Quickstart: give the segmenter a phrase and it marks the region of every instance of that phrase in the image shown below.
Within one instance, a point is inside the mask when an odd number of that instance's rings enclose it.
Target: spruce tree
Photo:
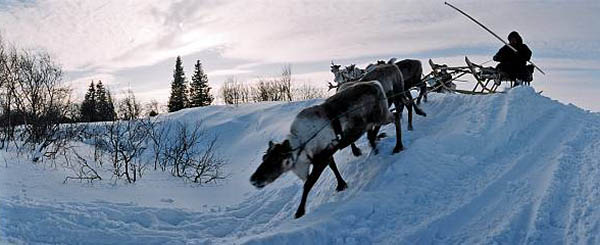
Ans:
[[[95,118],[96,110],[96,94],[95,87],[93,81],[92,81],[81,105],[80,111],[81,115],[81,121],[86,122],[90,122],[95,121],[96,117]]]
[[[192,81],[190,85],[189,94],[189,102],[190,102],[188,107],[198,107],[210,105],[213,101],[213,97],[210,93],[211,88],[209,87],[207,75],[204,72],[200,60],[197,60],[196,65],[195,63],[194,73],[192,77]]]
[[[173,80],[171,84],[171,92],[170,97],[168,102],[168,106],[169,112],[177,111],[185,108],[188,102],[187,95],[187,90],[185,74],[184,73],[182,61],[179,55],[176,60],[175,68],[173,74]]]
[[[107,100],[107,105],[106,110],[111,114],[107,114],[107,120],[113,121],[117,119],[117,117],[115,109],[115,104],[114,104],[111,92],[107,88],[106,92]],[[109,115],[111,116],[108,116]]]
[[[96,110],[97,116],[96,116],[99,121],[114,121],[115,117],[114,105],[112,103],[112,99],[108,91],[104,87],[100,80],[96,86]]]

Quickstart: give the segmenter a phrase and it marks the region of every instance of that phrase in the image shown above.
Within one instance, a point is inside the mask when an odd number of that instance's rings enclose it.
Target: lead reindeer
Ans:
[[[307,196],[324,169],[329,166],[334,173],[338,183],[336,190],[341,191],[348,187],[338,170],[333,157],[334,153],[360,138],[367,131],[370,146],[375,150],[377,134],[380,127],[393,121],[388,107],[386,94],[381,84],[377,81],[368,81],[354,84],[327,99],[324,103],[304,109],[295,118],[290,129],[290,133],[282,143],[269,142],[268,150],[263,157],[263,161],[249,180],[256,188],[262,188],[275,180],[283,173],[291,170],[300,178],[305,181],[301,202],[295,215],[296,219],[304,215]],[[309,167],[312,163],[312,170],[309,175]]]

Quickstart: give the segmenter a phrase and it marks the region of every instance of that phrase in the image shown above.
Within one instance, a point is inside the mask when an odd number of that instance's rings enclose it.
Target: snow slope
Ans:
[[[211,131],[219,135],[223,151],[230,159],[230,180],[213,187],[196,188],[159,172],[148,174],[134,185],[114,184],[109,179],[92,185],[74,182],[62,184],[65,174],[62,169],[32,164],[5,152],[0,153],[6,162],[0,168],[0,241],[14,243],[187,244],[365,244],[534,243],[538,244],[571,243],[600,244],[600,115],[554,101],[538,94],[530,87],[520,87],[503,94],[480,96],[431,94],[429,102],[422,106],[429,117],[415,117],[415,131],[403,133],[406,150],[393,156],[394,137],[382,139],[379,156],[371,154],[364,136],[358,143],[365,154],[357,158],[347,149],[336,154],[337,165],[350,187],[343,192],[335,193],[336,180],[330,170],[326,170],[309,196],[306,215],[294,221],[293,215],[300,201],[302,182],[292,174],[287,174],[262,190],[255,190],[247,180],[258,165],[269,139],[283,139],[295,114],[308,105],[319,104],[319,100],[291,103],[266,103],[235,107],[221,106],[185,110],[169,115],[171,119],[191,123],[201,119]],[[389,136],[394,136],[393,125],[383,128]]]

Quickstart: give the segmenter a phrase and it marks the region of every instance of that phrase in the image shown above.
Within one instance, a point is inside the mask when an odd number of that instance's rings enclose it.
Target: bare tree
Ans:
[[[17,82],[19,73],[15,72],[18,70],[18,57],[16,54],[16,50],[7,46],[0,35],[0,85],[2,108],[1,106],[2,112],[0,120],[0,126],[2,126],[2,132],[1,145],[3,149],[7,143],[14,139],[15,124],[14,121],[13,103],[14,99],[14,86]]]
[[[27,150],[43,154],[44,149],[56,141],[60,129],[59,124],[68,121],[67,116],[71,102],[71,90],[62,84],[62,72],[60,66],[53,61],[47,53],[22,51],[18,53],[14,51],[10,56],[10,65],[4,65],[4,73],[8,73],[6,79],[5,90],[7,97],[4,109],[8,119],[8,130],[16,125],[23,125],[23,131],[19,136]],[[39,154],[34,154],[33,161],[39,159]]]
[[[288,101],[292,101],[292,76],[291,65],[287,63],[282,69],[281,77],[280,77],[278,85],[279,85],[280,92],[284,95],[286,100]]]
[[[118,107],[118,114],[120,119],[127,120],[131,120],[139,118],[141,114],[141,110],[142,108],[140,104],[136,99],[134,94],[132,90],[128,89],[130,90],[127,90],[125,98],[124,98],[119,102]]]
[[[221,89],[221,94],[223,101],[227,104],[235,104],[235,105],[244,103],[248,103],[250,100],[250,87],[244,84],[237,81],[231,76],[223,85]]]

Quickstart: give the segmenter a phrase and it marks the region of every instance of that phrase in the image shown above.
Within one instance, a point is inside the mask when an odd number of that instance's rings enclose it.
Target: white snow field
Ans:
[[[357,142],[364,154],[355,158],[347,148],[335,155],[339,169],[350,187],[342,192],[335,192],[336,181],[331,171],[326,170],[310,193],[305,216],[299,219],[292,218],[301,198],[302,183],[293,173],[287,173],[262,190],[253,189],[248,180],[260,161],[269,140],[282,140],[295,114],[305,107],[322,102],[318,100],[289,103],[268,103],[234,106],[214,106],[198,109],[189,109],[168,115],[171,119],[191,123],[203,119],[208,129],[220,136],[221,149],[229,159],[229,179],[215,186],[197,187],[172,177],[167,173],[150,171],[135,184],[114,183],[109,176],[92,184],[73,181],[62,183],[69,171],[46,163],[37,165],[2,151],[0,161],[0,243],[21,244],[344,244],[600,244],[600,115],[558,102],[538,94],[530,87],[519,87],[500,94],[481,96],[445,94],[430,94],[430,101],[421,105],[428,117],[415,117],[415,130],[409,133],[403,120],[404,151],[393,156],[394,129],[392,124],[382,128],[389,135],[379,143],[380,155],[371,154],[365,136]]]

